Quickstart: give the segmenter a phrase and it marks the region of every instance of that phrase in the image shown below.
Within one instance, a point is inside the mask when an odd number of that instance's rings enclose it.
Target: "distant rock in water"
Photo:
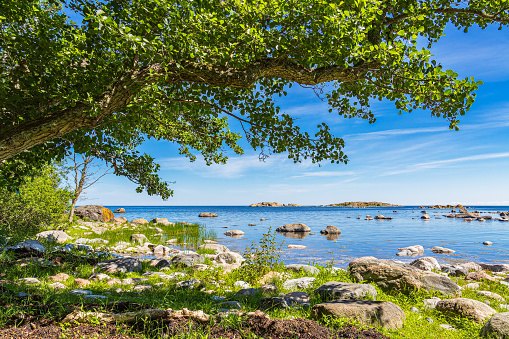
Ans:
[[[215,213],[203,212],[205,213],[201,213],[200,212],[199,217],[217,217],[219,216]]]
[[[277,232],[310,232],[310,228],[306,225],[301,223],[295,223],[293,224],[289,224],[281,226],[276,229]]]
[[[341,234],[341,233],[340,229],[332,225],[328,225],[325,229],[320,231],[321,234]]]
[[[93,221],[108,222],[113,221],[114,217],[113,212],[109,209],[102,206],[96,205],[86,205],[75,208],[75,215],[80,218],[84,218]]]
[[[397,205],[389,203],[380,202],[374,201],[370,202],[359,201],[355,202],[347,202],[337,203],[326,205],[324,206],[327,207],[344,207],[355,208],[376,207],[404,207],[401,205]]]
[[[126,213],[126,210],[123,208],[119,208],[115,210],[114,209],[114,213]]]
[[[258,203],[255,203],[248,206],[251,207],[301,207],[301,205],[291,203],[287,204],[280,204],[277,202],[262,202]]]

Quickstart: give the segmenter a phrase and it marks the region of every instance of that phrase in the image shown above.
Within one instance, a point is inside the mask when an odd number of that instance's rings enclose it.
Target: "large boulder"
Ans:
[[[245,259],[239,253],[233,252],[222,252],[215,256],[214,260],[219,263],[226,264],[242,263]]]
[[[414,246],[410,246],[402,248],[398,248],[398,251],[401,251],[396,254],[398,256],[411,256],[422,255],[424,252],[424,248],[420,245],[412,245]]]
[[[41,253],[46,251],[45,247],[37,240],[29,239],[11,246],[6,247],[3,251],[33,251]]]
[[[455,317],[459,315],[464,316],[470,319],[479,323],[484,321],[493,315],[497,313],[494,309],[482,302],[476,300],[465,298],[456,298],[452,299],[441,300],[437,304],[436,309],[447,315]]]
[[[289,224],[281,226],[276,229],[277,232],[310,232],[311,230],[308,226],[302,223],[295,223],[293,224]]]
[[[367,284],[360,284],[343,282],[333,281],[329,281],[315,290],[316,293],[320,295],[324,299],[328,300],[337,299],[362,299],[367,298],[370,296],[376,299],[377,293],[376,289],[374,286]]]
[[[216,254],[224,252],[228,252],[230,251],[225,245],[217,244],[207,243],[203,245],[201,245],[197,248],[199,249],[210,250],[214,250]]]
[[[387,291],[408,293],[414,290],[438,291],[446,295],[455,295],[460,294],[460,287],[449,278],[432,272],[423,271],[411,265],[384,259],[379,259],[372,257],[362,257],[352,261],[349,265],[350,272],[357,280],[362,281],[375,282],[381,289]]]
[[[36,234],[37,239],[44,239],[50,241],[54,241],[59,243],[63,243],[67,241],[73,239],[66,232],[59,230],[54,230],[50,231],[44,231]]]
[[[509,312],[505,312],[503,313],[499,313],[492,316],[485,324],[481,329],[480,334],[482,337],[499,338],[509,338]]]
[[[119,208],[115,210],[114,209],[114,213],[126,213],[126,210],[123,208]]]
[[[75,208],[74,214],[78,217],[86,219],[93,221],[105,222],[109,222],[114,220],[114,216],[113,212],[109,209],[99,205],[86,205]]]
[[[361,324],[371,326],[379,326],[396,329],[402,327],[405,319],[405,313],[400,307],[390,302],[384,301],[356,300],[350,299],[344,299],[314,305],[312,309],[312,316],[316,319],[320,319],[326,316],[331,316],[341,318],[346,318],[359,321]]]
[[[340,229],[335,226],[331,225],[328,225],[325,229],[320,231],[321,234],[330,235],[337,234],[337,235],[341,234],[341,233]]]
[[[146,219],[142,218],[135,218],[137,219],[133,219],[130,223],[130,224],[135,225],[143,225],[148,224],[148,221]]]
[[[135,258],[117,258],[119,259],[114,259],[101,262],[95,266],[99,269],[105,271],[109,273],[122,272],[126,273],[127,272],[137,272],[142,269],[142,265],[140,260]]]
[[[201,264],[205,261],[204,257],[198,254],[194,253],[189,253],[191,254],[178,254],[171,259],[172,264],[176,266],[184,266],[191,267],[197,264]]]
[[[418,268],[425,271],[439,270],[442,268],[436,259],[437,258],[431,257],[423,257],[417,259],[410,263],[410,265]]]

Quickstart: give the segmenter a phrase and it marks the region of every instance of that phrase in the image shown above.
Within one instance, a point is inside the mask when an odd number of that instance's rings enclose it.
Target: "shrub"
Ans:
[[[69,208],[70,191],[59,187],[61,181],[58,173],[54,166],[45,166],[39,174],[26,180],[24,184],[15,192],[10,191],[2,186],[0,189],[0,235],[4,237],[10,236],[17,240],[29,237],[44,229],[64,221],[64,215]]]

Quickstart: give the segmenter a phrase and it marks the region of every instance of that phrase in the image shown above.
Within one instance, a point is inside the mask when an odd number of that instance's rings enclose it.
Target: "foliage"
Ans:
[[[276,233],[275,231],[271,233],[271,228],[269,228],[268,232],[262,235],[259,244],[253,241],[250,247],[247,247],[243,255],[245,259],[241,267],[238,271],[238,275],[243,280],[250,282],[255,282],[262,276],[270,271],[279,269],[285,265],[281,259],[281,251],[284,241],[281,243],[276,243]]]
[[[420,109],[428,110],[432,116],[446,119],[451,129],[458,129],[459,117],[469,110],[475,99],[475,91],[482,82],[470,78],[460,79],[458,74],[431,58],[430,47],[440,39],[448,22],[466,32],[470,26],[508,25],[509,11],[503,0],[482,1],[434,0],[349,0],[343,1],[303,0],[231,0],[193,1],[156,0],[132,1],[110,0],[9,0],[0,6],[0,161],[14,158],[16,166],[0,163],[1,184],[15,186],[16,180],[51,159],[62,159],[72,146],[79,153],[96,156],[112,164],[116,175],[123,175],[139,184],[138,189],[167,198],[173,193],[157,174],[159,167],[148,154],[140,154],[135,148],[147,139],[166,140],[180,144],[180,153],[194,160],[198,151],[208,163],[224,163],[227,158],[222,148],[228,147],[240,155],[244,152],[237,143],[241,135],[229,129],[229,119],[239,122],[251,147],[260,151],[262,159],[269,154],[286,152],[296,162],[309,158],[313,161],[347,162],[343,139],[333,136],[325,123],[318,125],[314,133],[301,129],[290,116],[280,111],[275,99],[286,94],[285,90],[295,84],[314,90],[330,107],[330,111],[347,118],[358,117],[375,123],[376,118],[370,107],[372,100],[390,100],[400,113]],[[417,41],[428,40],[428,47],[420,48]]]
[[[3,236],[13,236],[16,238],[25,238],[33,235],[44,228],[51,226],[64,221],[64,215],[69,209],[69,200],[72,195],[70,191],[59,187],[60,182],[60,178],[57,171],[54,166],[47,166],[42,169],[40,173],[32,178],[28,179],[20,188],[18,192],[11,192],[4,188],[0,188],[0,231]]]

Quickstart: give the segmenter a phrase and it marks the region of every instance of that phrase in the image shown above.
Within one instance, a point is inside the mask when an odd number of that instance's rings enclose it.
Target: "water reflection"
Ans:
[[[279,234],[284,235],[282,236],[294,239],[302,239],[306,238],[309,234],[309,232],[281,232]]]

